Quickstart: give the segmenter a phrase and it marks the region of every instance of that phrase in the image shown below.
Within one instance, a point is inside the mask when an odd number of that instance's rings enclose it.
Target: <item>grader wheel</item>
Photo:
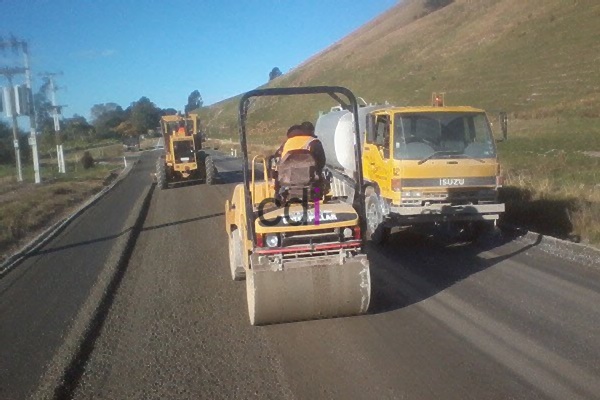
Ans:
[[[215,184],[216,172],[215,174],[216,169],[214,164],[214,160],[209,156],[207,156],[205,160],[206,182],[206,184],[211,185]]]
[[[168,186],[166,170],[164,161],[161,157],[157,161],[156,165],[157,173],[156,172],[157,186],[161,189],[166,189]]]

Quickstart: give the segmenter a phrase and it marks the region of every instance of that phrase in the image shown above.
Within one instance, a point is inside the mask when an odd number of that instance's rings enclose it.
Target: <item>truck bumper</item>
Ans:
[[[461,205],[435,204],[419,207],[410,207],[390,206],[388,215],[392,220],[394,225],[405,223],[409,224],[420,223],[457,221],[493,221],[498,219],[501,213],[505,211],[505,203],[497,203],[495,204]]]

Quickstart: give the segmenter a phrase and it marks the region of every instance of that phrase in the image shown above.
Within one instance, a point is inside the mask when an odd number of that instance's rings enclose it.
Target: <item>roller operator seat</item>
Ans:
[[[323,180],[317,170],[315,159],[309,150],[300,149],[290,151],[281,158],[277,167],[277,175],[275,179],[275,192],[279,199],[284,202],[294,198],[302,199],[305,191],[308,197],[308,201],[312,201],[323,198],[324,190]]]

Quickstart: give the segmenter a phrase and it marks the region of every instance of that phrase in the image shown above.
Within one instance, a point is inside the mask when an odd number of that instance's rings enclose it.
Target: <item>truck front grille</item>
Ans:
[[[419,197],[414,197],[402,198],[402,206],[415,206],[422,207],[425,203],[434,204],[453,204],[457,205],[464,204],[476,204],[480,202],[488,202],[496,200],[496,191],[491,189],[486,189],[484,190],[454,191],[444,192],[425,192]]]

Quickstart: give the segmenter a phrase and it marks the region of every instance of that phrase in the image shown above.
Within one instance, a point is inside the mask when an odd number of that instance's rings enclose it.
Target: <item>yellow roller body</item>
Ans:
[[[284,260],[278,267],[253,254],[251,262],[252,266],[246,275],[247,301],[251,325],[259,325],[356,315],[367,312],[370,300],[370,281],[369,264],[366,255],[357,255],[346,258],[342,254],[314,257],[303,260]]]

